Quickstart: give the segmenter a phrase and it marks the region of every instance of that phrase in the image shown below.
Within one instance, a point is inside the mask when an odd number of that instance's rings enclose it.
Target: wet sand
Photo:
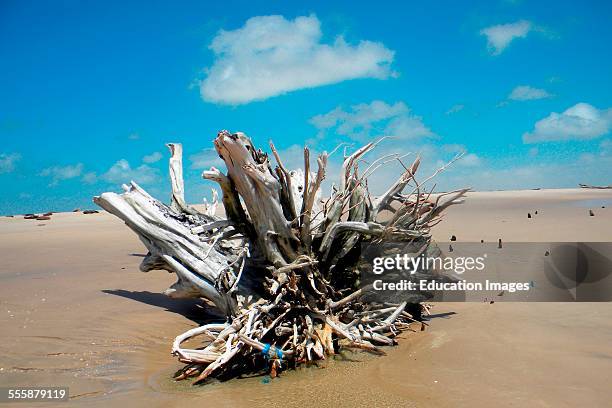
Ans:
[[[174,336],[201,323],[206,314],[197,301],[173,301],[159,294],[175,281],[172,274],[156,270],[145,275],[137,270],[144,250],[137,237],[115,218],[107,214],[60,213],[48,221],[25,220],[21,217],[0,218],[0,386],[70,386],[71,402],[64,405],[107,406],[111,404],[138,406],[274,406],[401,406],[606,406],[612,395],[607,379],[612,371],[612,309],[609,303],[440,303],[435,305],[428,330],[403,334],[399,346],[390,349],[384,358],[351,353],[313,367],[291,372],[269,382],[263,376],[192,388],[188,382],[174,383],[170,376],[181,366],[168,352]],[[612,191],[575,189],[507,192],[471,193],[465,204],[450,208],[445,220],[435,228],[434,237],[441,242],[456,234],[458,241],[468,241],[541,242],[612,241]],[[538,216],[529,220],[526,213],[538,210]]]

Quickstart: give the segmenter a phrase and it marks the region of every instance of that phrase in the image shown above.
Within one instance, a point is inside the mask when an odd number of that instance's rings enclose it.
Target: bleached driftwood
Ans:
[[[139,236],[149,252],[141,264],[141,270],[163,269],[176,273],[179,280],[164,293],[172,297],[200,297],[210,302],[227,317],[224,321],[193,329],[175,338],[172,351],[186,366],[179,378],[197,376],[198,383],[211,375],[232,376],[244,371],[268,370],[273,376],[284,366],[323,358],[343,347],[381,352],[379,346],[394,345],[393,337],[416,319],[406,310],[410,306],[407,300],[392,304],[366,300],[367,287],[359,287],[358,263],[362,244],[401,241],[416,243],[422,252],[430,246],[430,228],[439,221],[442,210],[459,201],[467,190],[460,190],[431,198],[431,193],[422,192],[414,176],[421,161],[417,158],[380,198],[374,200],[368,191],[367,176],[379,166],[391,160],[386,157],[372,163],[361,176],[358,169],[363,156],[375,148],[377,143],[370,143],[344,159],[339,186],[326,201],[321,201],[321,184],[325,177],[328,155],[324,153],[318,157],[316,171],[311,171],[310,152],[304,149],[304,170],[287,170],[274,146],[270,146],[277,164],[274,168],[267,154],[255,148],[246,134],[221,131],[213,143],[228,170],[225,174],[215,168],[205,171],[202,177],[216,182],[221,189],[225,218],[215,215],[216,199],[200,213],[185,203],[182,170],[182,146],[169,143],[172,195],[170,207],[153,198],[135,183],[125,186],[123,194],[105,193],[93,200],[104,209],[122,219]],[[202,349],[183,349],[181,343],[195,336],[205,336],[208,340]],[[409,195],[402,192],[409,184],[413,190]]]
[[[589,189],[612,189],[612,185],[605,186],[595,185],[580,184],[578,185],[582,188]]]

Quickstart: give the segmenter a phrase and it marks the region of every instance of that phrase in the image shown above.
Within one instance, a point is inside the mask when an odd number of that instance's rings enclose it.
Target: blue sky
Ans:
[[[201,170],[220,163],[209,149],[218,129],[243,131],[264,147],[271,138],[292,165],[300,165],[300,148],[307,142],[315,151],[330,150],[342,141],[358,145],[381,136],[393,136],[378,149],[380,156],[392,151],[421,153],[426,163],[424,175],[462,151],[465,156],[437,179],[439,190],[469,185],[476,189],[575,187],[577,183],[612,184],[612,53],[612,7],[608,2],[500,1],[379,2],[373,3],[333,2],[178,2],[28,2],[6,1],[0,2],[0,181],[0,214],[92,207],[91,197],[133,179],[164,200],[168,194],[166,141],[184,143],[188,201],[199,203],[211,187],[200,180]],[[373,175],[372,190],[383,188],[395,170],[392,166]]]

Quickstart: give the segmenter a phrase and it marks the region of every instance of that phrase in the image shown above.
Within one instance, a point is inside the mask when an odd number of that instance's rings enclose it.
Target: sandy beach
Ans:
[[[136,236],[116,218],[108,214],[57,213],[49,221],[24,220],[22,216],[0,218],[0,384],[4,386],[70,386],[71,400],[90,406],[189,406],[242,407],[251,406],[304,406],[306,399],[308,405],[342,407],[365,405],[377,407],[448,406],[534,406],[539,407],[606,406],[612,397],[608,378],[612,370],[612,309],[609,303],[437,303],[426,331],[402,334],[398,347],[388,348],[386,357],[375,357],[365,354],[347,354],[313,367],[287,372],[271,382],[260,376],[193,388],[189,382],[173,383],[172,374],[182,366],[168,353],[174,336],[202,323],[208,314],[197,301],[175,301],[160,294],[175,281],[174,276],[160,270],[143,274],[137,270],[145,249]],[[443,222],[434,228],[434,239],[444,241],[455,234],[458,242],[495,242],[500,238],[507,242],[612,242],[612,190],[567,189],[469,193],[465,204],[450,208]],[[527,213],[537,211],[537,217],[527,218]]]

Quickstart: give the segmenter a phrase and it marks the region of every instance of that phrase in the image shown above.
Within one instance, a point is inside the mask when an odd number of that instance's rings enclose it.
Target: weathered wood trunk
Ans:
[[[152,197],[135,183],[125,186],[123,194],[105,193],[93,199],[102,208],[122,219],[140,238],[149,251],[141,265],[142,272],[160,268],[177,274],[178,280],[165,293],[170,297],[201,297],[220,310],[227,319],[191,330],[177,337],[171,350],[187,365],[179,378],[196,376],[199,383],[211,375],[231,376],[243,371],[269,370],[275,376],[284,361],[293,365],[334,354],[340,346],[380,352],[379,346],[394,344],[393,337],[415,319],[406,309],[409,301],[387,304],[366,300],[367,287],[359,287],[359,263],[362,244],[401,241],[416,243],[424,251],[430,246],[430,228],[438,222],[441,212],[450,205],[459,202],[466,190],[439,195],[432,201],[414,177],[420,162],[418,157],[383,195],[375,199],[368,192],[367,176],[390,158],[377,160],[360,175],[357,166],[364,155],[376,147],[371,142],[344,159],[339,186],[327,200],[321,201],[321,184],[326,175],[327,153],[317,157],[317,171],[311,171],[310,152],[304,149],[304,170],[286,170],[273,144],[271,148],[276,160],[274,169],[267,154],[255,148],[246,134],[221,131],[213,144],[227,167],[226,175],[214,168],[204,172],[202,177],[219,183],[226,217],[216,217],[216,199],[200,213],[185,203],[182,170],[182,148],[180,144],[170,144],[171,205],[167,206]],[[198,335],[205,335],[209,340],[202,349],[181,349],[181,342]],[[402,194],[409,184],[414,191]]]

